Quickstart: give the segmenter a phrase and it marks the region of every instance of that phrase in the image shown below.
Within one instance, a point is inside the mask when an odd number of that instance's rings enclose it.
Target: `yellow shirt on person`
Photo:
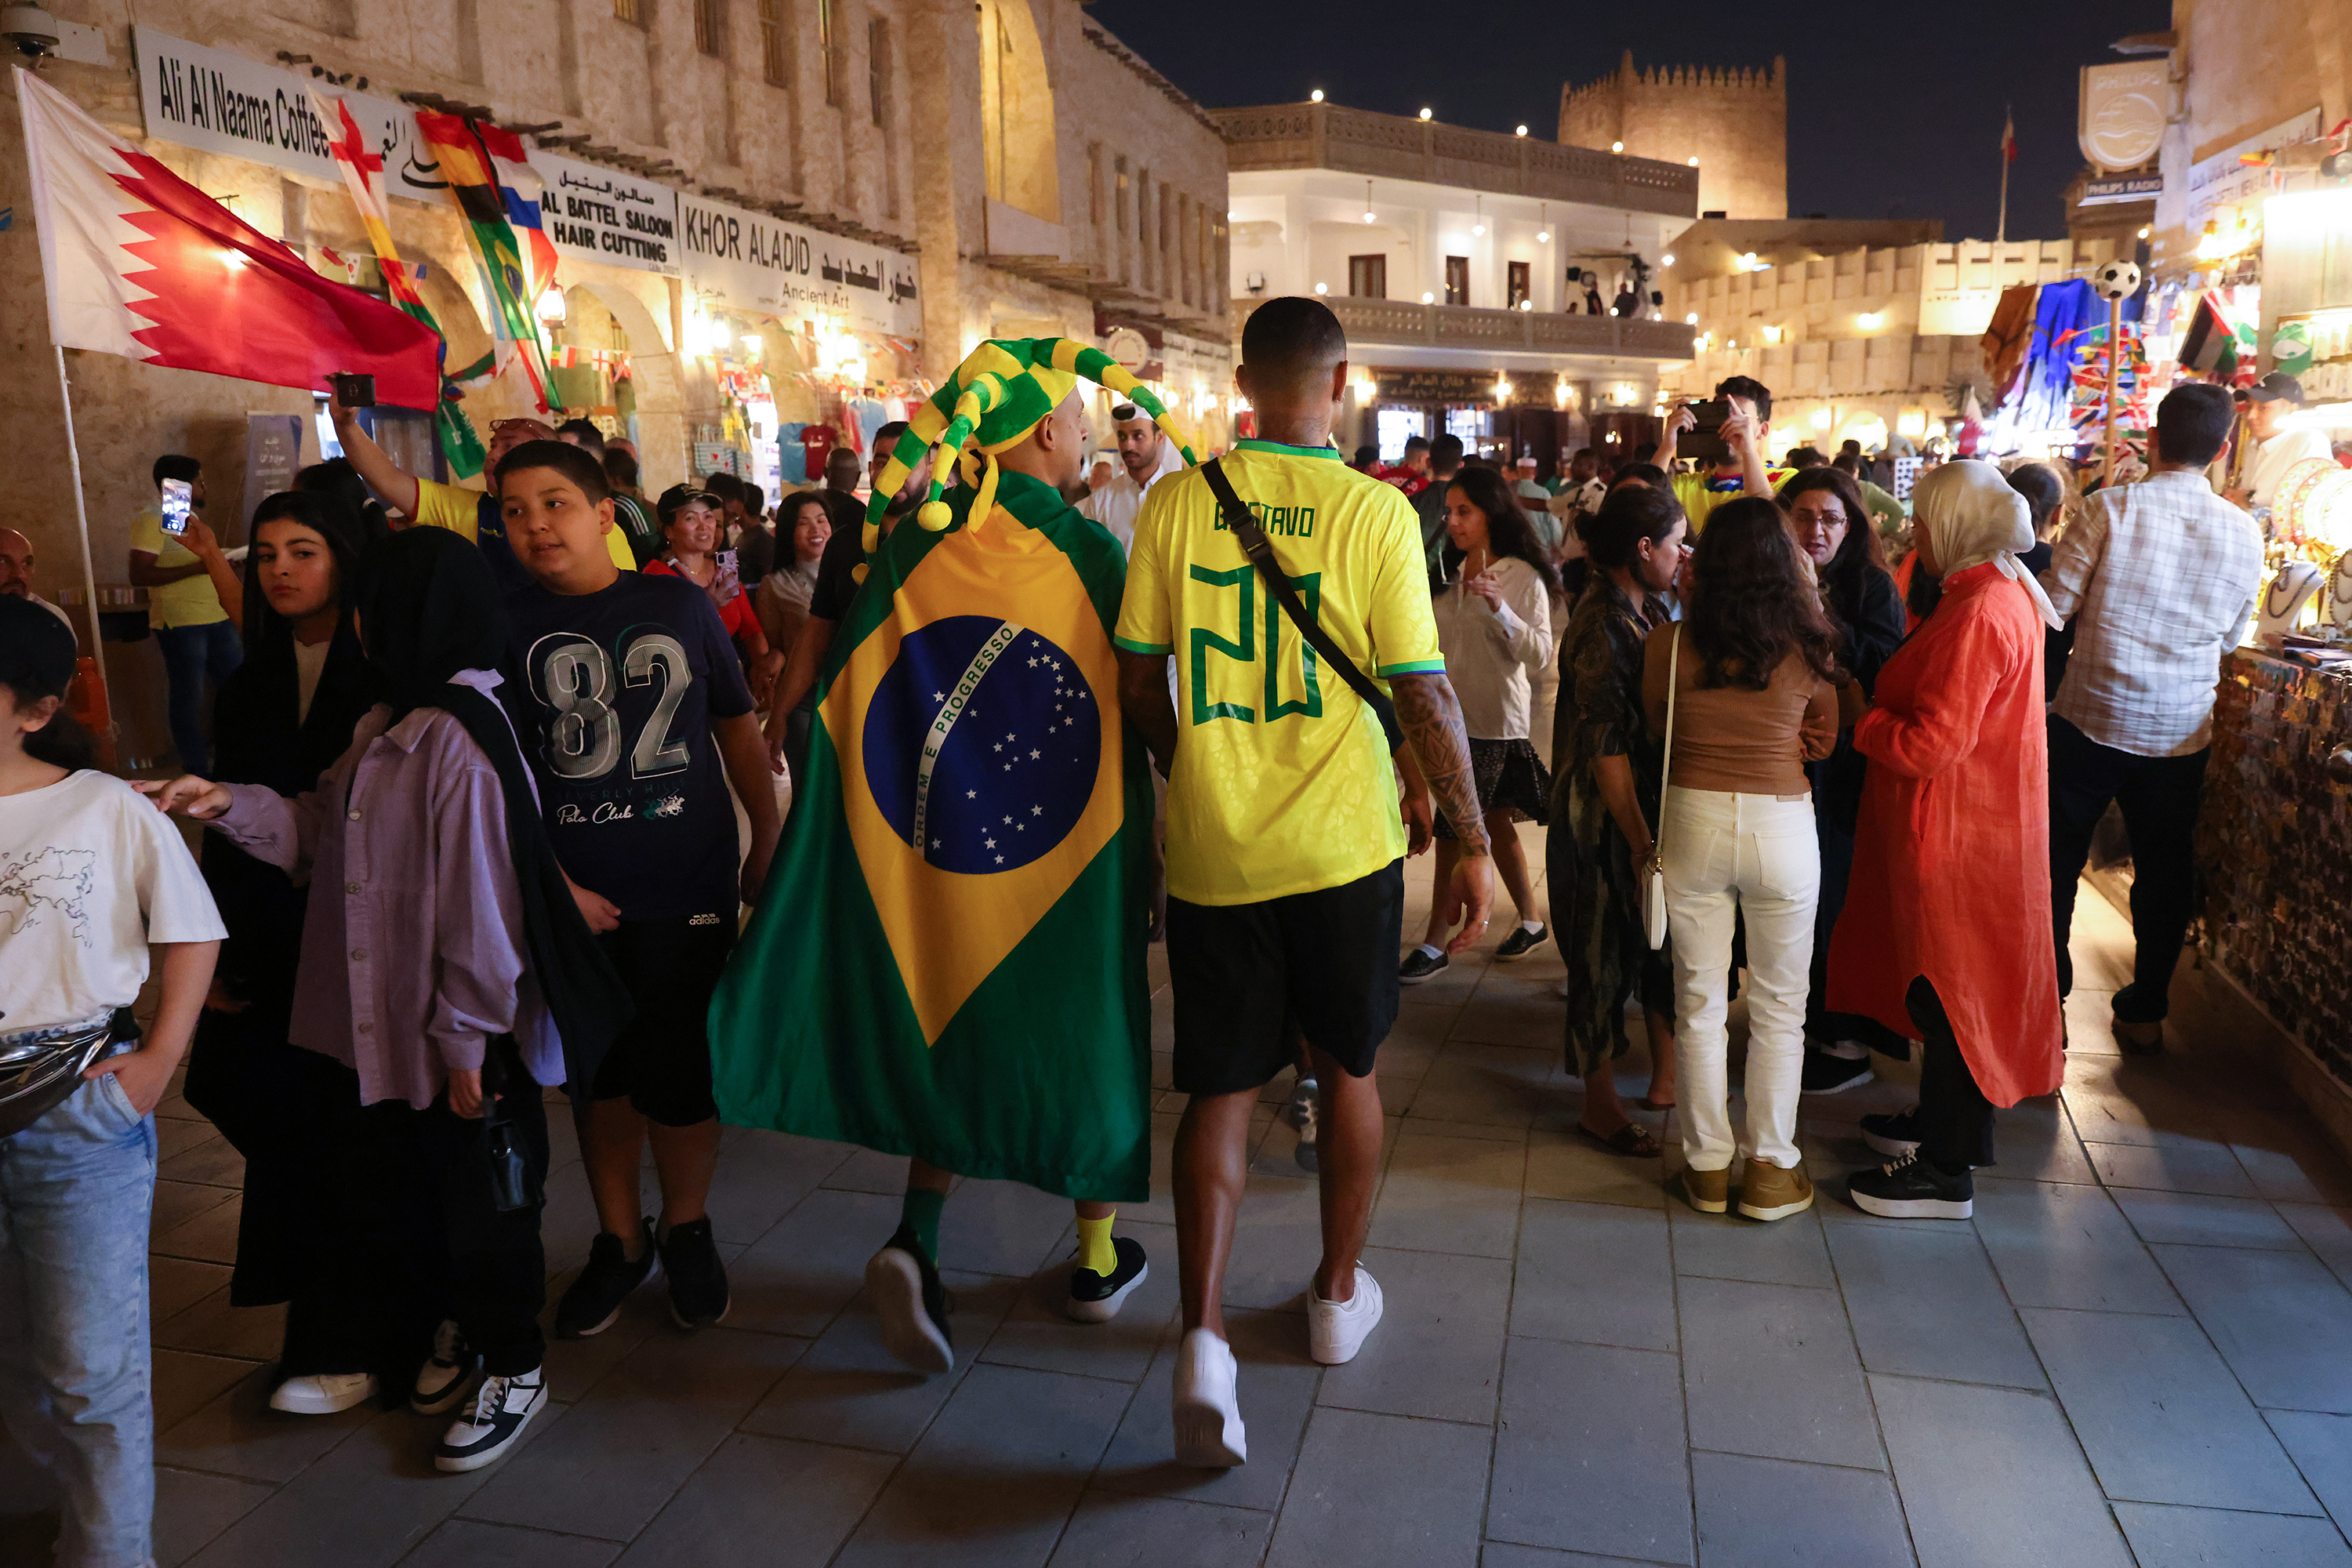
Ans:
[[[1337,887],[1380,870],[1405,853],[1397,782],[1378,719],[1337,674],[1321,668],[1223,523],[1205,477],[1191,469],[1155,481],[1139,513],[1115,643],[1129,653],[1176,656],[1178,742],[1168,801],[1167,875],[1171,895],[1198,905],[1240,905]],[[1278,561],[1330,639],[1375,677],[1444,671],[1417,515],[1399,489],[1348,468],[1336,451],[1247,439],[1223,458],[1223,472],[1265,528]]]
[[[1702,531],[1706,519],[1717,507],[1744,495],[1744,479],[1729,480],[1730,489],[1715,489],[1716,477],[1712,470],[1674,475],[1670,481],[1675,497],[1683,507],[1693,535]],[[1771,468],[1767,471],[1768,485],[1774,493],[1797,470],[1787,468]]]
[[[205,626],[225,621],[228,617],[207,574],[200,570],[176,581],[146,589],[151,628],[165,628]],[[150,505],[140,509],[131,525],[129,549],[153,554],[159,568],[172,569],[199,564],[199,559],[175,536],[163,531],[159,506]]]
[[[416,516],[411,521],[417,525],[445,528],[478,545],[479,506],[486,493],[419,478]],[[617,521],[604,535],[609,556],[623,572],[635,572],[636,563],[625,530]]]

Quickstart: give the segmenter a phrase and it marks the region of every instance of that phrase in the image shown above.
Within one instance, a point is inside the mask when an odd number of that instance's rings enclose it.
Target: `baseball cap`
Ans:
[[[2266,374],[2247,390],[2248,402],[2284,400],[2297,406],[2303,405],[2305,399],[2303,389],[2294,378],[2282,372],[2274,371]]]

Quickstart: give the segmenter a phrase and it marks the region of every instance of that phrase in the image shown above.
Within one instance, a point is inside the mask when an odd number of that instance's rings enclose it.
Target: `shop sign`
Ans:
[[[920,335],[921,321],[916,258],[681,192],[677,195],[679,250],[683,277],[696,291],[735,309],[791,318],[823,312],[844,318],[855,329],[908,336]]]
[[[2268,166],[2244,164],[2240,161],[2242,154],[2273,150],[2291,143],[2315,139],[2321,132],[2321,111],[2316,107],[2190,165],[2187,199],[2189,234],[2196,236],[2219,207],[2255,205],[2268,191],[2273,173]]]
[[[672,276],[681,270],[677,229],[677,194],[674,188],[620,171],[534,150],[529,159],[545,184],[540,198],[543,229],[560,255]]]
[[[2164,183],[2160,174],[2145,174],[2087,181],[2077,205],[2081,206],[2120,204],[2151,200],[2160,194]]]
[[[2169,55],[2082,68],[2078,100],[2078,142],[2085,157],[2102,172],[2140,168],[2158,154],[2173,100]]]
[[[343,175],[331,151],[331,130],[310,102],[311,78],[135,26],[132,37],[146,135],[184,146],[265,163],[342,187]],[[389,193],[437,203],[445,187],[429,159],[422,160],[413,111],[402,102],[376,95],[321,88],[348,104],[362,132],[374,140],[383,158]]]
[[[1374,367],[1370,372],[1375,383],[1374,401],[1381,403],[1476,406],[1491,406],[1496,403],[1496,382],[1509,374],[1491,369],[1441,369]],[[1531,382],[1539,378],[1548,387],[1552,378],[1549,372],[1527,371],[1518,379]]]

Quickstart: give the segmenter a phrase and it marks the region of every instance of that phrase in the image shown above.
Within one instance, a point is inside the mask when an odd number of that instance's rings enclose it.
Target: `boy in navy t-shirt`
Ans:
[[[568,1086],[580,1103],[583,1152],[601,1226],[586,1265],[558,1305],[556,1334],[573,1339],[602,1331],[658,1259],[669,1277],[673,1317],[694,1329],[725,1315],[729,1288],[705,1209],[719,1139],[704,1016],[738,931],[738,896],[755,896],[781,831],[758,718],[731,641],[704,591],[682,578],[620,573],[606,550],[614,510],[602,467],[577,447],[537,440],[517,447],[498,465],[497,486],[506,536],[531,581],[507,601],[519,689],[500,691],[532,768],[550,838],[586,916],[635,998],[635,1016],[612,1046],[592,1085]],[[663,1197],[659,1224],[639,1213],[639,1165],[649,1138]],[[730,779],[751,818],[753,843],[740,872]]]

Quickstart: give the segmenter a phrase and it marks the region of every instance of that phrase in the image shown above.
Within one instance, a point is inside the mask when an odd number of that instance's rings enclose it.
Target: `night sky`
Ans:
[[[1587,83],[1612,69],[1628,47],[1638,63],[1761,67],[1785,53],[1790,68],[1789,194],[1790,214],[1943,218],[1948,240],[1994,235],[2004,102],[2013,102],[2021,155],[2011,173],[2009,232],[2015,237],[2064,237],[2063,190],[2084,163],[2075,138],[2079,67],[2120,59],[2106,45],[2124,35],[2169,26],[2167,1],[1974,0],[1938,7],[1819,0],[1802,4],[1651,4],[1622,12],[1525,0],[1478,0],[1475,5],[1291,5],[1274,0],[1097,0],[1089,10],[1155,68],[1210,108],[1302,100],[1318,86],[1336,103],[1408,115],[1428,105],[1441,121],[1507,132],[1524,121],[1537,136],[1556,136],[1561,82]]]

